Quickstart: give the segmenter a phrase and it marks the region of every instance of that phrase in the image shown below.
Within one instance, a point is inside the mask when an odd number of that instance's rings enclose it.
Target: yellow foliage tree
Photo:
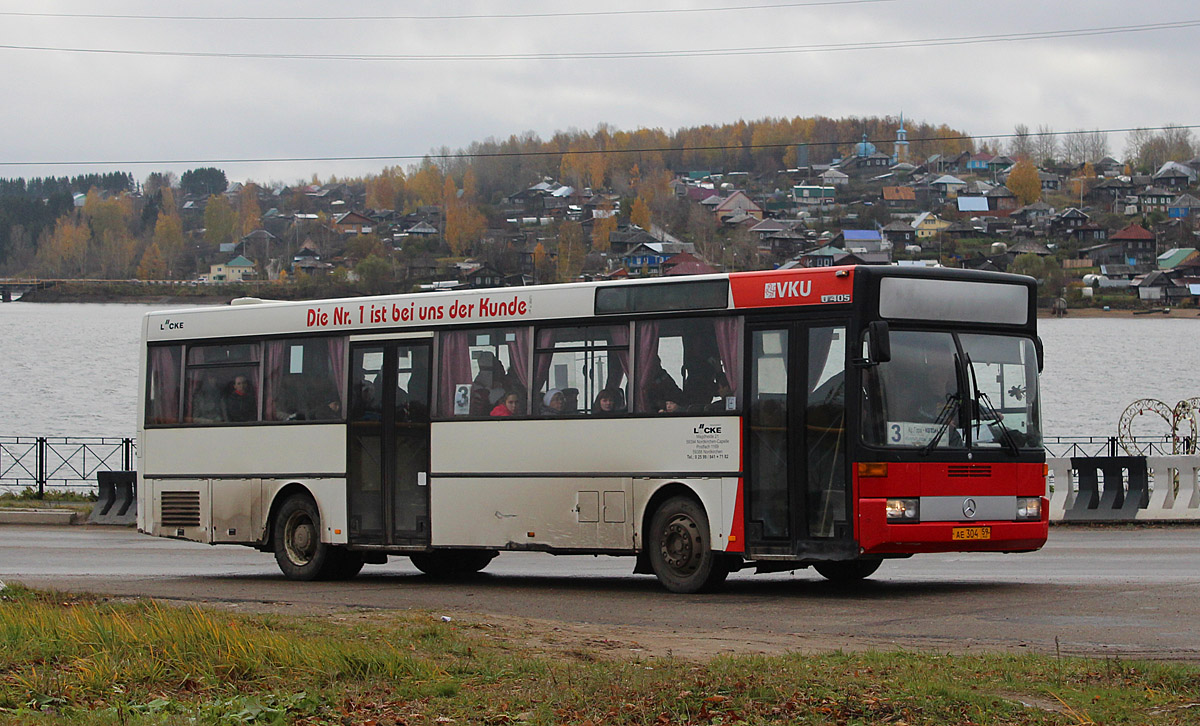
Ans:
[[[651,226],[651,217],[649,205],[640,194],[633,203],[630,215],[630,222],[645,230],[649,230]]]
[[[1039,201],[1041,194],[1041,183],[1037,168],[1029,160],[1020,160],[1013,168],[1008,177],[1006,185],[1018,198],[1018,203],[1023,206]]]
[[[50,274],[61,277],[83,277],[86,270],[87,256],[90,233],[86,223],[75,220],[71,214],[58,219],[54,229],[39,247],[37,256],[39,267]]]
[[[579,275],[582,270],[586,255],[582,226],[575,222],[564,222],[559,226],[558,235],[558,251],[556,263],[557,279],[561,282],[569,282]]]
[[[167,270],[163,256],[156,242],[152,242],[143,255],[137,270],[138,279],[147,280],[165,279]]]
[[[610,241],[612,233],[617,232],[617,217],[613,215],[611,216],[602,216],[593,220],[592,235],[592,249],[598,252],[605,252],[609,251],[611,245]]]
[[[211,195],[204,210],[205,240],[216,249],[221,244],[235,241],[234,234],[238,219],[237,213],[224,195]]]
[[[155,226],[153,245],[157,248],[166,269],[166,274],[168,277],[183,249],[184,243],[181,220],[177,215],[160,213]]]
[[[443,175],[440,168],[427,159],[421,168],[413,174],[408,183],[408,188],[414,196],[417,204],[426,205],[438,204],[442,197],[444,182]]]
[[[244,236],[261,227],[261,218],[262,214],[258,202],[258,190],[257,185],[251,183],[244,186],[239,194],[239,224],[240,236]]]

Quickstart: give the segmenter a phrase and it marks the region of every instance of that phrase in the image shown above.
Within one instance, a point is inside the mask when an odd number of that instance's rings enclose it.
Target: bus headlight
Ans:
[[[1016,519],[1019,521],[1040,521],[1042,497],[1017,497],[1017,504]]]
[[[886,499],[887,522],[891,523],[912,522],[919,522],[919,500],[915,498]]]

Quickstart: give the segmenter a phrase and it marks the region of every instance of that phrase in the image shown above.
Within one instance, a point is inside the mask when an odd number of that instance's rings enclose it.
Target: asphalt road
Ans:
[[[632,558],[560,557],[535,553],[503,553],[481,576],[470,581],[441,582],[425,577],[400,556],[383,566],[367,566],[359,577],[347,583],[294,583],[282,578],[271,555],[239,547],[216,547],[148,537],[123,528],[2,526],[0,530],[0,580],[44,588],[205,603],[238,610],[313,613],[415,609],[457,619],[507,623],[536,640],[602,644],[643,653],[694,656],[735,653],[906,648],[944,652],[1003,651],[1200,661],[1200,527],[1052,528],[1050,541],[1041,552],[1020,555],[978,554],[925,555],[886,563],[870,580],[852,587],[836,587],[809,570],[768,575],[735,573],[721,593],[684,596],[663,592],[652,577],[631,575]]]

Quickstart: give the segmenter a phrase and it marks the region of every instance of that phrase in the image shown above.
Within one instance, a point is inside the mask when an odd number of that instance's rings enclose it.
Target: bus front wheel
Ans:
[[[307,496],[293,496],[285,501],[276,515],[273,534],[275,558],[280,569],[288,579],[306,581],[324,579],[346,573],[350,576],[357,573],[352,562],[346,561],[346,553],[320,540],[320,516],[315,502]]]
[[[863,560],[841,561],[818,563],[813,566],[818,573],[828,580],[835,583],[847,583],[862,580],[874,573],[880,566],[882,560]]]
[[[707,515],[699,503],[688,497],[673,497],[662,504],[652,517],[647,538],[647,554],[653,571],[663,586],[672,592],[693,593],[711,590],[720,585],[729,573],[729,568],[720,554],[712,550]]]

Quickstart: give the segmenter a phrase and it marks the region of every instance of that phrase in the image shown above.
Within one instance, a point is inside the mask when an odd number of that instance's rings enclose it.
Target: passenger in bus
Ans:
[[[556,388],[548,390],[543,399],[543,414],[554,416],[559,415],[564,415],[566,412],[566,398],[562,390]]]
[[[225,416],[227,421],[238,422],[253,421],[257,419],[257,399],[252,386],[247,376],[239,375],[234,378],[226,395],[224,401]]]
[[[490,412],[498,405],[509,390],[514,390],[514,386],[510,385],[509,377],[503,364],[492,351],[482,351],[478,356],[479,372],[472,382],[471,401],[471,414],[481,416]]]
[[[649,369],[644,379],[646,398],[652,411],[663,413],[683,410],[685,398],[683,392],[676,382],[662,366],[659,358],[656,354],[651,360]]]
[[[509,417],[518,415],[518,410],[520,402],[520,397],[516,392],[511,392],[506,394],[499,404],[492,410],[490,415],[493,417]]]
[[[624,407],[620,401],[623,401],[623,397],[618,389],[610,389],[606,388],[599,392],[592,408],[592,413],[599,416],[609,416],[621,413]]]
[[[223,421],[224,417],[220,388],[215,376],[206,374],[193,396],[190,421],[194,423],[211,423]]]

